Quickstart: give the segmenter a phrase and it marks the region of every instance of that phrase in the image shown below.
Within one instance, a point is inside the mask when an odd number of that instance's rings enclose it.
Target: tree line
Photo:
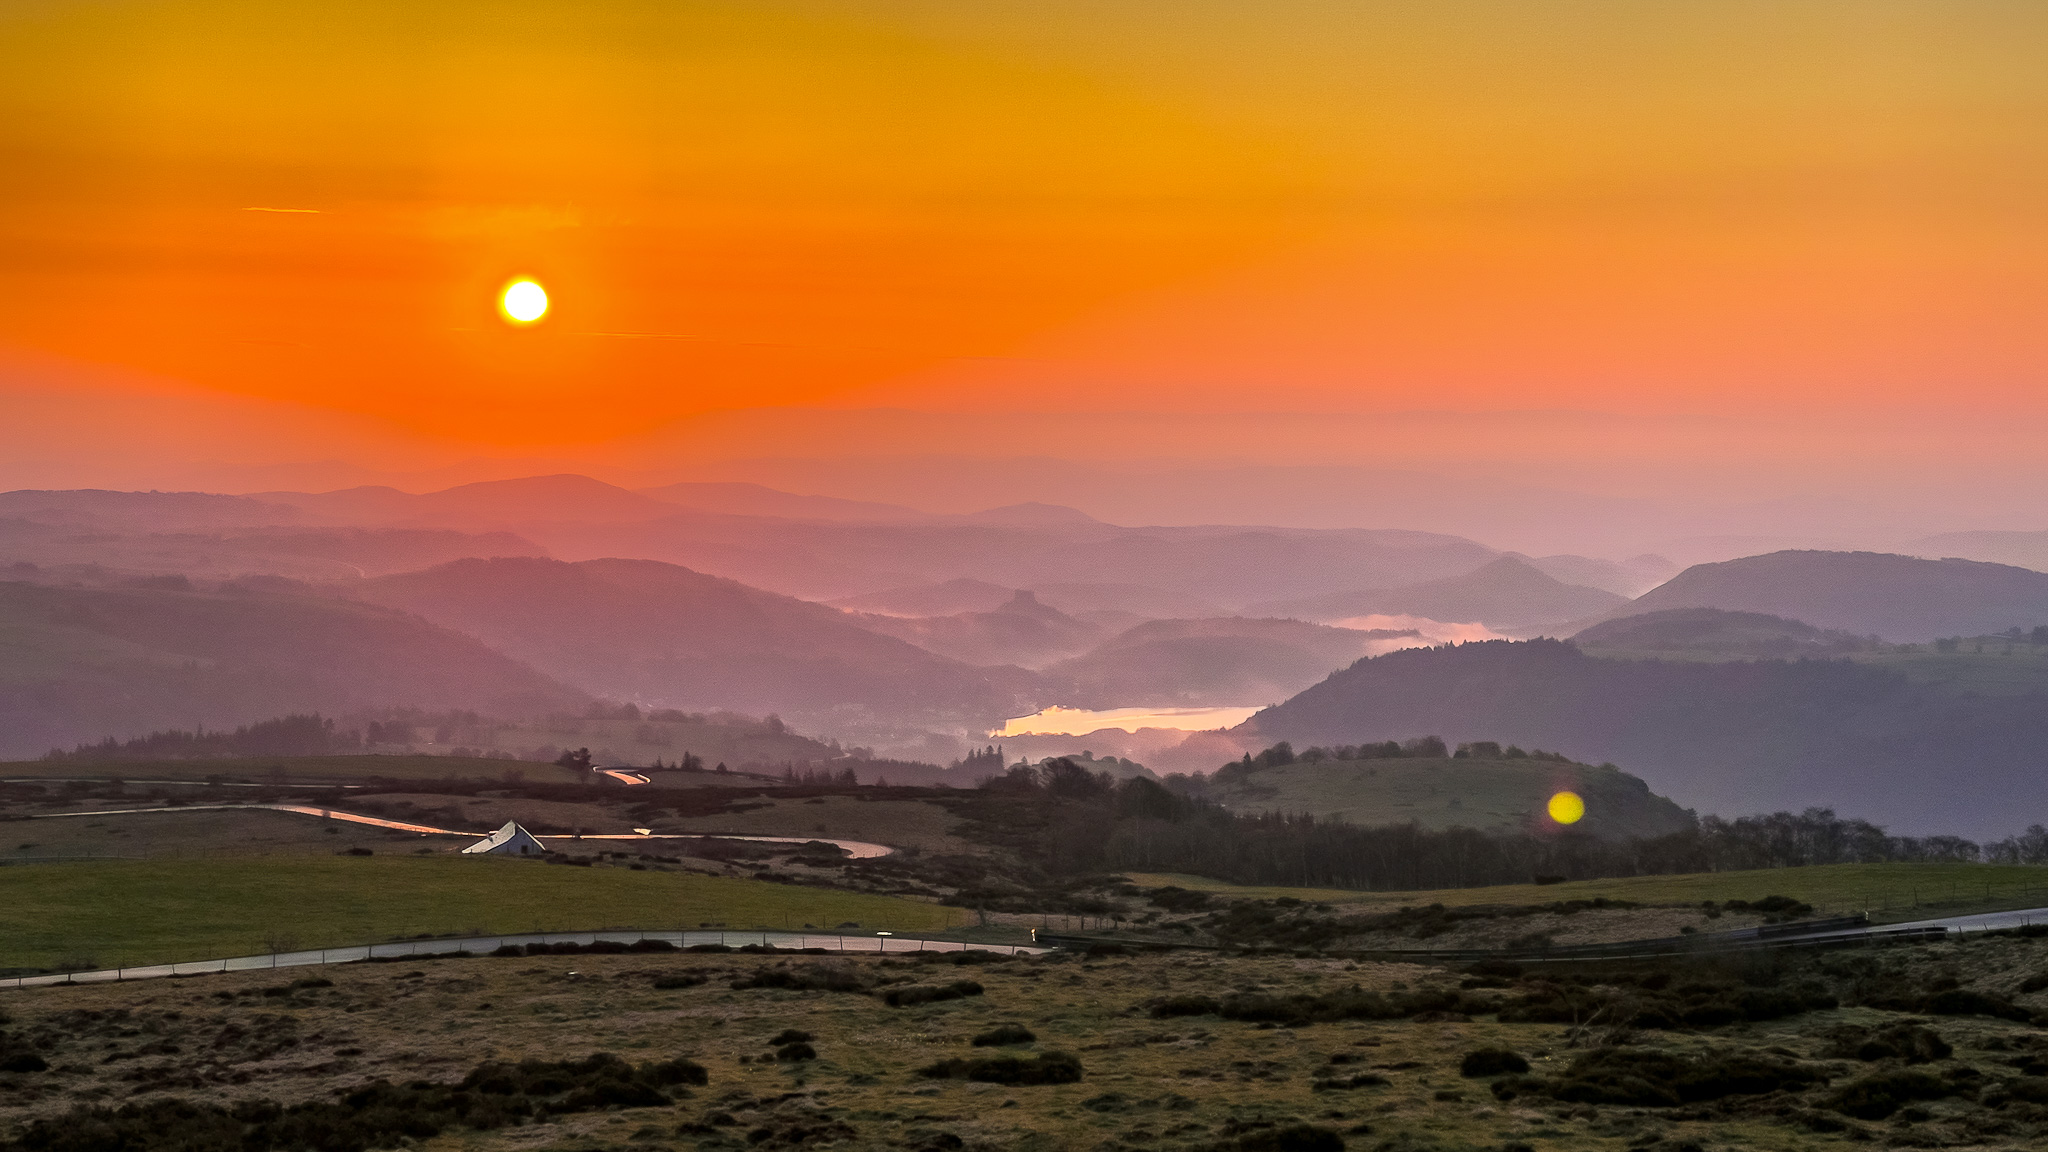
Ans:
[[[2048,862],[2048,830],[2034,828],[2025,836],[1984,849],[1962,837],[1893,837],[1874,824],[1820,808],[1735,818],[1704,817],[1694,829],[1652,838],[1605,840],[1568,830],[1552,833],[1494,832],[1457,828],[1433,832],[1413,824],[1367,828],[1301,814],[1232,814],[1202,797],[1177,794],[1154,780],[1093,774],[1068,760],[1011,769],[981,786],[993,801],[1035,801],[1059,810],[1037,821],[1029,850],[1049,873],[1136,871],[1193,873],[1243,884],[1376,890],[1408,890],[1852,863],[1973,860],[2030,852]]]

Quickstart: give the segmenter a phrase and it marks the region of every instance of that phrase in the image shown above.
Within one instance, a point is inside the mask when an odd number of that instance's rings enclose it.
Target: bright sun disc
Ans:
[[[1570,791],[1559,791],[1548,800],[1548,813],[1555,822],[1562,825],[1574,824],[1585,815],[1585,803],[1579,795]]]
[[[544,289],[537,283],[531,280],[519,280],[509,285],[504,291],[501,298],[501,308],[507,317],[518,323],[531,323],[540,319],[547,311],[548,299]]]

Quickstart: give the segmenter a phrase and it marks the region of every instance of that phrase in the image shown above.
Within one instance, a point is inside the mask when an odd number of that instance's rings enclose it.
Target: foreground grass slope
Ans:
[[[1173,874],[1125,873],[1140,888],[1178,887],[1228,898],[1259,899],[1291,898],[1331,904],[1442,905],[1449,907],[1536,904],[1602,898],[1651,905],[1684,905],[1706,901],[1755,900],[1768,895],[1786,895],[1812,905],[1818,914],[1846,914],[1868,911],[1874,919],[1899,920],[1979,909],[2048,906],[2048,867],[1954,863],[1836,865],[1604,879],[1541,885],[1528,884],[1417,891],[1364,891],[1236,885],[1201,877]]]
[[[958,909],[902,899],[741,879],[600,867],[561,867],[526,861],[453,857],[285,857],[85,863],[0,868],[0,968],[47,968],[90,960],[101,966],[136,965],[259,953],[278,947],[317,948],[427,935],[726,925],[733,928],[859,925],[865,930],[936,931],[964,917]]]
[[[1690,1148],[1768,1152],[1895,1147],[2039,1148],[2048,1131],[2048,1078],[2030,1015],[2048,1002],[2027,980],[2048,958],[2039,939],[2005,938],[1791,958],[1785,971],[1696,965],[1475,979],[1447,969],[1289,956],[1062,956],[953,962],[734,955],[475,958],[27,990],[3,997],[6,1044],[47,1069],[0,1076],[0,1150],[7,1152],[188,1152],[195,1147],[416,1147],[428,1152],[594,1152],[830,1148],[845,1152],[1283,1152],[1677,1151]],[[638,1066],[685,1057],[704,1077],[654,1093],[608,1090],[577,1099],[562,1084],[532,1123],[431,1126],[382,1104],[458,1083],[487,1061],[577,1061],[597,1051]],[[324,1106],[335,1124],[257,1144],[257,1125],[228,1124],[217,1143],[183,1142],[179,1122],[200,1109],[267,1102]],[[957,1062],[1033,1064],[1065,1052],[1080,1079],[1037,1083],[935,1076]],[[476,1078],[501,1102],[517,1071],[499,1066]],[[902,995],[972,980],[972,993],[939,1001]],[[123,1124],[118,1145],[105,1108],[155,1108]],[[379,1079],[402,1091],[358,1092]]]

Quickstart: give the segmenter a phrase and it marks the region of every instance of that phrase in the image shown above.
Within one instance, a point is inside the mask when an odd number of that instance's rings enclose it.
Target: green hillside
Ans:
[[[1537,821],[1551,795],[1564,789],[1578,793],[1586,802],[1586,816],[1576,827],[1602,837],[1654,836],[1690,828],[1693,817],[1673,802],[1653,794],[1642,780],[1614,768],[1534,759],[1401,758],[1323,761],[1219,772],[1211,786],[1210,796],[1234,811],[1304,813],[1363,826],[1415,823],[1430,830],[1461,827],[1489,830],[1523,829]]]
[[[556,867],[531,861],[437,855],[422,857],[297,856],[30,865],[0,868],[0,968],[148,964],[262,953],[277,948],[321,948],[431,935],[581,931],[612,928],[675,929],[705,924],[742,929],[859,924],[863,930],[934,931],[958,922],[961,910],[895,898],[750,880],[606,867]]]

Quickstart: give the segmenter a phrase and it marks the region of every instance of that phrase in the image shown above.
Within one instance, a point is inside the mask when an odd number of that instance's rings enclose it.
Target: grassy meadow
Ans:
[[[1868,911],[1874,919],[1897,920],[1981,910],[2048,905],[2048,867],[1949,863],[1839,864],[1835,865],[1577,881],[1546,885],[1512,885],[1438,890],[1368,892],[1333,889],[1242,886],[1190,875],[1126,873],[1140,887],[1176,886],[1233,898],[1272,899],[1282,897],[1336,904],[1441,904],[1449,906],[1541,904],[1555,901],[1603,898],[1653,905],[1695,904],[1704,901],[1755,900],[1768,895],[1790,896],[1812,905],[1818,914],[1844,914]]]
[[[378,942],[411,936],[594,930],[608,928],[671,929],[709,924],[741,929],[860,924],[866,931],[934,932],[964,921],[964,910],[904,899],[751,880],[617,867],[564,867],[527,861],[441,856],[306,856],[138,861],[94,861],[0,868],[0,969],[152,964],[261,953],[274,947],[315,948]]]

